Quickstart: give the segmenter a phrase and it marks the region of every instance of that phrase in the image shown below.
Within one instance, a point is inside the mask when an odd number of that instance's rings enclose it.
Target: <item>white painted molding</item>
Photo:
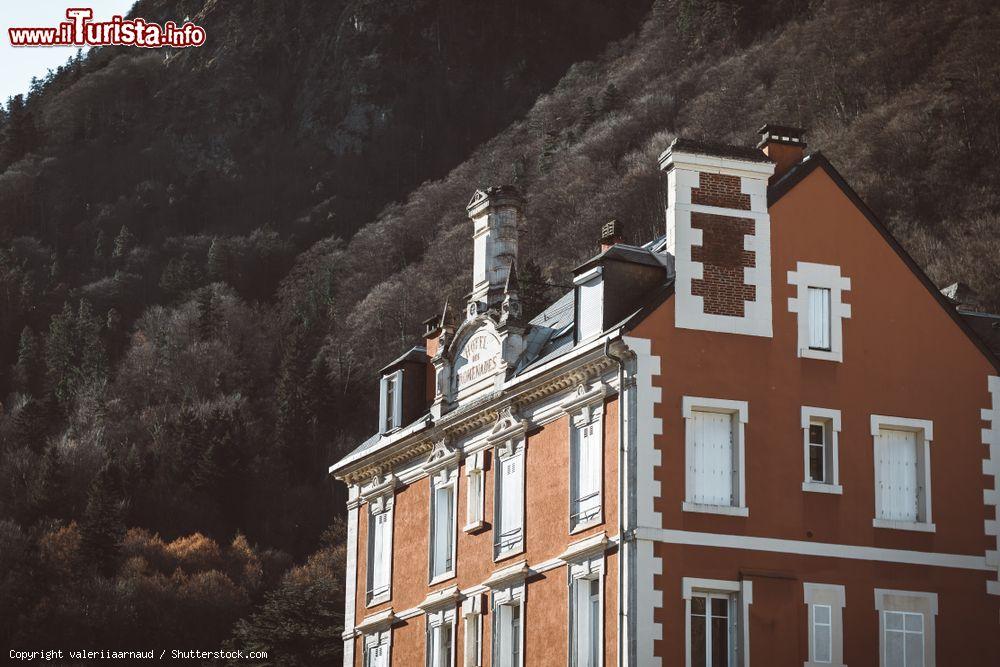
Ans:
[[[360,623],[356,626],[356,630],[362,634],[367,634],[374,631],[385,630],[395,624],[398,620],[391,607],[377,613],[369,615]]]
[[[557,558],[564,562],[568,562],[590,557],[598,553],[603,554],[607,547],[608,543],[607,533],[601,532],[585,539],[571,543]]]
[[[903,591],[877,588],[874,592],[874,605],[879,614],[879,667],[886,667],[884,643],[885,639],[885,611],[892,611],[920,613],[924,616],[923,636],[924,640],[923,650],[924,660],[924,667],[936,667],[936,616],[938,612],[938,598],[936,593]]]
[[[450,587],[430,592],[418,606],[422,611],[427,612],[434,611],[449,606],[454,606],[463,598],[457,586],[450,586]]]
[[[984,488],[983,496],[985,505],[993,510],[994,519],[986,519],[984,523],[985,532],[991,543],[995,543],[996,549],[987,550],[985,556],[996,577],[987,581],[987,590],[989,594],[1000,595],[1000,376],[989,376],[987,382],[992,407],[981,410],[981,419],[990,425],[981,431],[982,441],[987,449],[987,456],[982,462],[982,473],[990,480]]]
[[[527,577],[530,571],[525,560],[522,560],[512,565],[496,571],[492,573],[488,579],[484,582],[485,586],[492,589],[503,588],[509,586],[511,582],[522,581]]]
[[[803,432],[803,479],[802,488],[803,492],[823,493],[840,495],[844,492],[840,482],[839,455],[839,437],[841,429],[841,410],[806,406],[801,406],[801,425]],[[816,482],[810,479],[809,432],[810,426],[814,420],[825,420],[831,425],[829,463],[831,470],[831,478],[829,482]]]
[[[795,271],[787,271],[788,284],[796,287],[796,296],[788,299],[788,311],[797,314],[797,349],[799,357],[842,362],[844,353],[843,338],[843,320],[851,318],[852,312],[850,304],[844,303],[844,293],[851,290],[851,282],[849,278],[841,276],[840,266],[801,262],[797,262]],[[830,350],[822,350],[809,347],[808,291],[809,287],[830,289]]]
[[[692,418],[694,410],[710,412],[729,413],[738,415],[740,423],[746,424],[748,420],[748,401],[688,396],[683,396],[682,401],[682,416],[686,419]]]
[[[657,529],[640,528],[636,530],[636,539],[674,544],[710,547],[855,560],[919,565],[979,571],[991,570],[983,556],[916,551],[810,541],[803,541],[730,534],[711,533],[670,529]]]

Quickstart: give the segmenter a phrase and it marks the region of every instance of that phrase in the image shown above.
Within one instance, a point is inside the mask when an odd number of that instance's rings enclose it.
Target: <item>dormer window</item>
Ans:
[[[380,433],[387,433],[401,426],[402,416],[402,370],[384,375],[381,380],[380,421]]]

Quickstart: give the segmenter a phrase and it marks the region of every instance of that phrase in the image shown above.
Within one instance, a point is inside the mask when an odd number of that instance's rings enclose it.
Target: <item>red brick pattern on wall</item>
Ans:
[[[691,190],[691,200],[693,204],[697,204],[743,210],[751,210],[750,195],[741,193],[741,179],[737,176],[700,172],[699,177],[699,187]]]
[[[745,316],[745,302],[756,300],[756,287],[744,283],[744,269],[755,266],[755,253],[744,249],[744,236],[755,234],[755,222],[749,219],[694,212],[691,215],[691,226],[695,229],[701,229],[703,233],[702,245],[691,247],[692,260],[703,264],[703,279],[692,279],[692,295],[703,297],[703,313],[741,317]]]

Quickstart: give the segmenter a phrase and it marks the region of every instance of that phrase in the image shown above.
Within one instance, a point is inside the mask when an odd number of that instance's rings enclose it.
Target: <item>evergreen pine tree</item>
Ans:
[[[602,93],[602,112],[606,114],[607,113],[618,109],[621,105],[622,100],[621,95],[615,84],[611,81]]]
[[[95,477],[89,488],[85,512],[80,523],[81,551],[87,562],[107,577],[115,571],[125,529],[123,520],[124,506],[124,493],[120,476],[116,468],[107,463]]]
[[[217,314],[214,305],[214,295],[213,290],[210,286],[200,289],[196,296],[196,302],[198,314],[197,324],[198,330],[198,336],[200,340],[205,341],[212,339],[216,331],[216,320]]]
[[[213,282],[224,282],[228,279],[229,255],[229,250],[224,239],[214,238],[208,252],[206,268],[209,280]]]
[[[98,317],[92,313],[90,304],[85,300],[80,300],[75,330],[79,353],[78,372],[80,387],[84,384],[104,377],[107,369],[107,362],[103,339],[101,335],[101,323]]]
[[[558,131],[552,130],[547,130],[543,142],[542,151],[540,159],[539,169],[543,173],[547,172],[551,167],[555,153],[558,151],[560,143],[560,135]]]
[[[586,96],[584,103],[584,110],[582,119],[584,127],[588,127],[598,120],[600,116],[600,114],[596,106],[593,96]]]
[[[71,397],[75,387],[76,379],[74,369],[75,328],[74,315],[69,303],[65,303],[62,312],[51,317],[45,349],[46,363],[50,382],[56,397],[60,403],[65,404]]]
[[[43,454],[31,492],[30,501],[32,510],[36,517],[60,518],[64,515],[65,507],[65,491],[68,481],[64,472],[61,458],[57,445],[50,444]]]
[[[308,414],[305,408],[305,382],[308,371],[304,351],[304,334],[301,325],[296,325],[287,339],[279,371],[278,384],[276,390],[276,440],[285,462],[291,464],[294,469],[303,469],[306,463],[302,452],[308,433]]]
[[[126,257],[135,245],[135,238],[127,226],[123,225],[115,240],[112,254],[115,259],[120,259]]]
[[[29,326],[25,326],[22,330],[19,341],[17,359],[13,372],[14,389],[37,396],[41,393],[44,370],[41,351],[37,336]]]

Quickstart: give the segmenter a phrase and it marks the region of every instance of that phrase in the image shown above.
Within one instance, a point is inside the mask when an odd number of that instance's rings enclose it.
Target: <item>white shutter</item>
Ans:
[[[501,468],[501,490],[500,545],[502,551],[515,547],[520,536],[522,528],[523,478],[523,456],[518,454],[500,462]]]
[[[831,296],[830,289],[809,287],[808,294],[809,348],[827,350],[831,348],[830,339],[830,316]]]
[[[919,495],[917,449],[917,434],[913,432],[884,429],[876,436],[877,479],[879,502],[879,518],[889,520],[914,522],[918,520],[918,499]]]
[[[387,431],[387,419],[389,407],[388,404],[388,385],[390,381],[389,376],[383,376],[380,381],[380,390],[379,394],[380,398],[379,409],[379,432],[383,433]]]
[[[389,557],[388,550],[389,524],[389,512],[382,512],[374,517],[372,589],[374,593],[379,593],[389,586]]]
[[[470,471],[468,476],[467,523],[471,525],[479,522],[482,518],[480,512],[482,505],[482,495],[483,491],[482,484],[483,476],[481,470],[475,469]]]
[[[583,283],[578,286],[578,330],[577,335],[579,341],[603,331],[603,282],[601,274],[593,278]]]
[[[596,423],[591,423],[575,429],[576,441],[576,455],[575,486],[576,496],[573,510],[577,521],[587,521],[596,515],[600,507],[601,461],[601,442]]]
[[[735,473],[733,455],[733,422],[731,414],[694,411],[689,425],[693,430],[694,444],[692,461],[687,462],[691,470],[692,489],[691,498],[693,502],[712,505],[730,505],[734,504],[733,485]]]

